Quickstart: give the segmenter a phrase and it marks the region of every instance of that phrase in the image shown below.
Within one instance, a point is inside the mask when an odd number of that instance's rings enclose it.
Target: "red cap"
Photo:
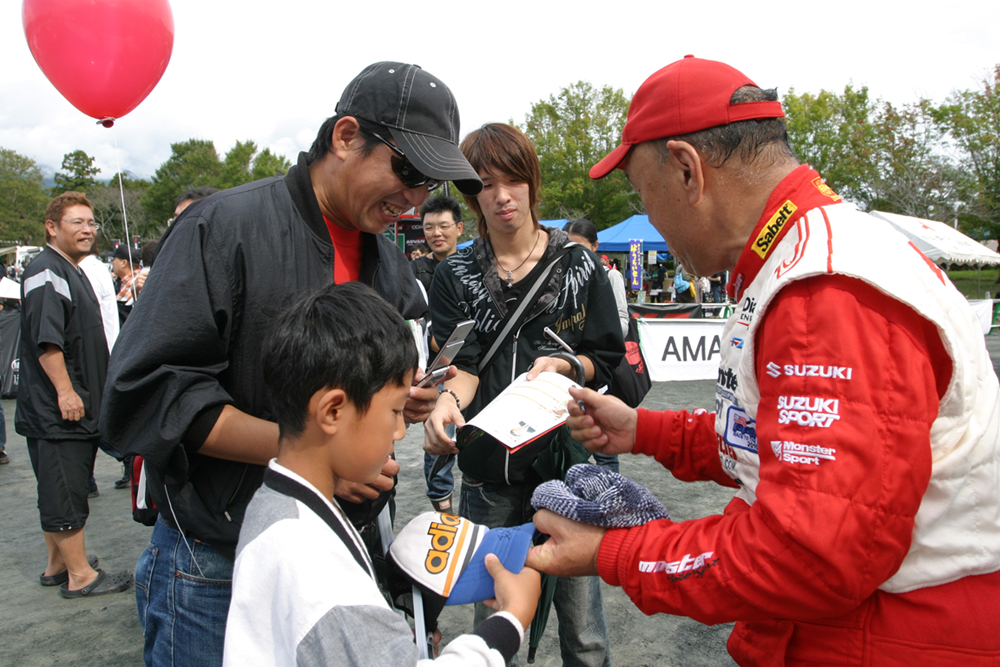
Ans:
[[[767,101],[730,104],[731,95],[738,89],[746,85],[757,86],[754,82],[733,67],[720,62],[700,59],[688,54],[683,59],[670,64],[653,74],[639,87],[630,104],[627,120],[622,133],[622,144],[589,170],[591,179],[601,179],[619,166],[633,145],[651,140],[687,134],[742,120],[784,117],[784,112],[779,101]]]

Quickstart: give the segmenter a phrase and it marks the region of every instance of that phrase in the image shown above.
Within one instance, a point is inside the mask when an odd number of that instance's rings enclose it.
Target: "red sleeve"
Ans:
[[[608,531],[597,558],[600,574],[608,583],[621,585],[640,610],[688,616],[707,623],[774,618],[808,619],[836,616],[856,607],[897,570],[909,548],[915,515],[931,476],[930,428],[951,375],[951,364],[935,327],[911,309],[857,280],[839,276],[822,276],[796,282],[781,292],[767,310],[756,337],[756,365],[761,394],[756,423],[760,460],[760,480],[752,506],[734,498],[723,515],[678,523],[660,520],[635,529]],[[777,451],[803,454],[778,460]],[[813,375],[809,367],[825,370]]]
[[[636,440],[633,453],[651,455],[677,478],[683,481],[697,481],[712,480],[722,485],[738,488],[734,480],[723,470],[718,451],[718,438],[714,428],[715,414],[700,410],[690,413],[686,411],[650,411],[639,407],[637,417]]]

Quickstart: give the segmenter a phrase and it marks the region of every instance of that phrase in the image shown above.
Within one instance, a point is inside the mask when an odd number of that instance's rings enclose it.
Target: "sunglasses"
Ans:
[[[442,181],[427,177],[412,165],[405,155],[399,148],[376,133],[372,132],[372,135],[388,147],[394,154],[391,158],[391,168],[406,188],[417,188],[427,185],[430,192],[441,185]]]

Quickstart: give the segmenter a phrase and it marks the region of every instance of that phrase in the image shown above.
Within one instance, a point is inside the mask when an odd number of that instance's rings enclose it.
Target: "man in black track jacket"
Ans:
[[[364,70],[346,89],[334,116],[324,123],[312,147],[284,177],[269,178],[215,194],[191,205],[174,224],[112,359],[100,429],[119,451],[145,456],[150,492],[160,513],[149,547],[137,563],[137,601],[146,636],[145,657],[147,665],[220,665],[234,553],[246,506],[261,482],[266,462],[276,455],[279,432],[261,376],[261,347],[277,314],[305,293],[333,282],[359,281],[374,288],[407,319],[424,316],[427,307],[402,252],[381,235],[404,211],[421,204],[438,182],[451,179],[461,191],[477,192],[483,186],[457,147],[459,120],[455,100],[444,83],[414,65],[378,62]],[[356,526],[370,523],[387,501],[398,465],[389,460],[375,488],[348,483],[338,485],[337,496],[360,504],[343,503]],[[436,390],[412,388],[404,415],[408,421],[422,421],[433,406]]]

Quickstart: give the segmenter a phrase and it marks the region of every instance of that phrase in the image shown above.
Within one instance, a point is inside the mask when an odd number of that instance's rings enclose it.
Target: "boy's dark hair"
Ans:
[[[342,389],[361,415],[366,412],[374,395],[390,382],[402,387],[408,373],[417,367],[418,358],[413,335],[401,316],[375,290],[356,282],[339,285],[330,285],[301,299],[279,317],[264,346],[263,373],[265,383],[270,391],[282,439],[300,435],[304,429],[310,398],[325,387]]]

